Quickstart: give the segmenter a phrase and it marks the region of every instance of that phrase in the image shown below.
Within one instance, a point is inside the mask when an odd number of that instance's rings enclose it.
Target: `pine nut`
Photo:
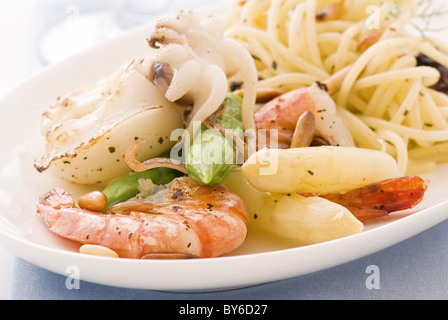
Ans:
[[[116,258],[119,258],[119,256],[116,252],[109,248],[99,245],[95,245],[85,244],[87,245],[83,245],[79,248],[80,253],[84,254],[100,256]]]
[[[329,3],[319,11],[317,12],[316,17],[317,21],[327,21],[339,19],[343,14],[343,9],[344,11],[342,4],[338,3]]]
[[[108,202],[107,196],[102,192],[100,191],[94,191],[80,197],[78,201],[78,204],[81,209],[84,209],[97,212],[101,212],[106,209]]]

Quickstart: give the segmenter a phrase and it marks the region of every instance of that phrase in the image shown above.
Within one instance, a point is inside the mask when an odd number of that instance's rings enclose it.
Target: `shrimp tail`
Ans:
[[[332,201],[344,206],[352,212],[356,218],[363,222],[369,220],[386,216],[390,213],[414,208],[422,201],[428,186],[428,182],[417,176],[410,176],[386,180],[374,183],[358,189],[353,190],[343,194],[334,194],[320,195],[326,199]]]

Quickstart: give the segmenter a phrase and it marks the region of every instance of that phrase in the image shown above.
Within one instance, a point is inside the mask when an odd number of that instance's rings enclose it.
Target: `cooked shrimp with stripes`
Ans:
[[[296,89],[281,95],[263,105],[255,114],[255,121],[256,127],[259,133],[258,149],[266,147],[277,147],[281,149],[300,147],[307,147],[311,145],[333,145],[353,147],[355,146],[353,139],[348,129],[341,118],[337,113],[336,105],[327,91],[329,90],[326,84],[320,83],[316,83],[311,86]],[[262,130],[265,135],[260,133]]]
[[[59,236],[87,245],[96,245],[110,249],[122,258],[172,258],[185,259],[194,257],[201,258],[217,257],[230,253],[241,245],[247,237],[248,229],[248,216],[246,206],[241,199],[224,186],[211,187],[199,185],[189,178],[177,178],[165,188],[142,200],[131,200],[119,203],[106,209],[103,195],[99,193],[95,196],[80,197],[81,207],[76,205],[74,198],[63,188],[54,188],[40,198],[37,210],[51,231]]]

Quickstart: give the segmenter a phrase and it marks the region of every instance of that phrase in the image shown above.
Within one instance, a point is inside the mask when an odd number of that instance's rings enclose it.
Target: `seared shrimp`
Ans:
[[[167,190],[163,190],[162,201],[155,203],[139,201],[127,201],[111,207],[105,213],[86,210],[76,206],[74,198],[62,188],[55,188],[40,198],[37,210],[52,232],[62,237],[85,244],[99,245],[114,250],[121,258],[140,258],[150,255],[158,257],[170,256],[193,256],[203,258],[222,256],[238,248],[247,236],[249,219],[245,204],[239,197],[223,186],[212,187],[200,186],[189,178],[180,178],[174,180]]]
[[[381,181],[341,194],[337,193],[324,195],[320,196],[326,199],[339,204],[349,209],[356,218],[363,222],[388,215],[389,213],[399,211],[411,209],[421,202],[427,189],[427,182],[421,178],[416,176],[410,177],[403,177]]]
[[[354,142],[350,133],[343,121],[337,114],[336,105],[328,93],[326,84],[316,83],[314,85],[294,90],[284,94],[270,101],[260,108],[255,114],[255,124],[258,131],[258,150],[266,147],[284,149],[307,146],[314,144],[334,145],[350,147],[354,147]],[[260,138],[261,134],[260,130],[266,130],[266,141]]]

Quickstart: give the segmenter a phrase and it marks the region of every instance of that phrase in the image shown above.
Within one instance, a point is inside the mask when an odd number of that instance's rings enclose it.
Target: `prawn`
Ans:
[[[375,182],[364,187],[358,188],[345,193],[336,193],[320,195],[320,197],[339,204],[347,208],[356,218],[362,222],[386,216],[390,213],[405,210],[412,209],[421,202],[428,187],[427,182],[418,176],[410,176],[408,177],[402,177]]]
[[[283,94],[264,104],[255,114],[255,125],[258,132],[258,149],[269,148],[275,148],[284,149],[300,147],[304,147],[312,145],[333,145],[351,147],[355,145],[352,137],[348,129],[343,122],[342,118],[337,114],[337,107],[330,95],[328,85],[318,82],[310,86],[297,89],[291,91]],[[260,130],[266,130],[265,135],[266,139],[261,139],[263,133]]]
[[[172,257],[192,257],[205,258],[221,256],[238,248],[247,236],[249,219],[246,206],[240,198],[224,186],[211,187],[198,185],[191,178],[184,177],[173,180],[167,188],[157,192],[157,200],[151,199],[155,202],[144,202],[137,198],[113,206],[102,212],[88,210],[75,205],[75,199],[63,188],[54,188],[40,198],[37,210],[50,230],[57,235],[83,244],[98,245],[109,248],[123,258]]]

